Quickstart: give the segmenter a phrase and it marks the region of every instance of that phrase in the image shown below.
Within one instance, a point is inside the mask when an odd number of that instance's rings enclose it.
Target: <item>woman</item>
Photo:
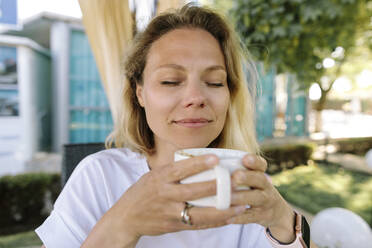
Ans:
[[[212,155],[200,156],[173,163],[174,152],[180,149],[194,147],[220,147],[244,150],[254,154],[259,153],[254,133],[253,99],[245,83],[243,69],[244,55],[235,34],[224,19],[209,9],[187,5],[181,9],[156,17],[148,26],[146,30],[136,38],[125,63],[125,74],[129,83],[124,87],[121,125],[114,128],[108,147],[114,142],[118,148],[105,150],[87,157],[77,167],[56,202],[52,213],[36,231],[46,247],[236,247],[304,247],[294,231],[295,213],[265,177],[266,162],[257,155],[247,155],[242,162],[248,170],[238,171],[232,175],[233,188],[244,185],[253,189],[233,193],[231,207],[225,211],[212,208],[190,207],[184,202],[215,194],[216,188],[214,181],[186,185],[177,183],[182,179],[215,166],[219,159]],[[254,89],[253,82],[248,82]],[[246,209],[247,204],[252,208]]]

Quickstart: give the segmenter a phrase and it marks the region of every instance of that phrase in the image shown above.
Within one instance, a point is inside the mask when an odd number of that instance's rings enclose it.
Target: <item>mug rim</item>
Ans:
[[[190,158],[196,156],[204,155],[209,154],[213,154],[217,156],[221,156],[225,158],[234,158],[238,157],[241,158],[247,154],[249,154],[248,152],[240,150],[223,148],[185,148],[187,149],[182,149],[175,152],[177,154],[181,156],[189,157]],[[195,154],[196,151],[199,151],[198,154]]]

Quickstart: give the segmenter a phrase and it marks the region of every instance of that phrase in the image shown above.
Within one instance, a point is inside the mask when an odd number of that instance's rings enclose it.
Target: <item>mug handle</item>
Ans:
[[[217,188],[216,197],[216,209],[223,210],[227,209],[230,207],[231,201],[231,177],[228,169],[221,166],[217,165],[214,169],[216,177],[216,184]]]

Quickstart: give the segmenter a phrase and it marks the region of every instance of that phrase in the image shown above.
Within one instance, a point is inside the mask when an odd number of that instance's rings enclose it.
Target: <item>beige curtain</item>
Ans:
[[[123,77],[121,75],[121,60],[129,42],[132,38],[133,23],[127,0],[79,0],[80,7],[83,15],[83,22],[96,62],[108,99],[114,123],[116,123],[120,109],[120,95]]]

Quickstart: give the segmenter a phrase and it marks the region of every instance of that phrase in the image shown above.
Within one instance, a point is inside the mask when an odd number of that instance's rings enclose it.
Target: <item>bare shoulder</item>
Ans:
[[[42,248],[46,248],[43,244],[41,247]]]

